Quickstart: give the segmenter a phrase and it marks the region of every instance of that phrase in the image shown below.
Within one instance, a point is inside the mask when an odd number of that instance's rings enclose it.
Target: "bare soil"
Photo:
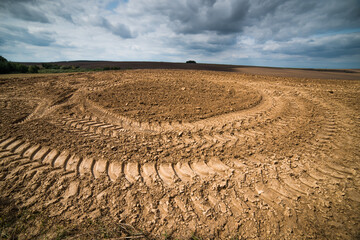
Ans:
[[[294,70],[263,70],[258,72],[221,71],[145,69],[86,73],[27,75],[5,75],[0,78],[0,218],[1,238],[8,239],[137,239],[342,239],[357,239],[360,235],[360,143],[360,84],[358,80],[332,79],[357,73],[327,71],[320,80],[318,71],[307,70],[297,77],[289,77]]]
[[[248,90],[245,86],[237,91],[232,87],[227,88],[223,85],[216,84],[209,81],[195,79],[189,74],[185,80],[182,72],[172,74],[166,78],[159,76],[160,79],[140,80],[119,85],[89,94],[88,98],[113,112],[142,122],[149,121],[186,121],[190,122],[244,109],[257,105],[261,100],[261,95],[255,91]]]

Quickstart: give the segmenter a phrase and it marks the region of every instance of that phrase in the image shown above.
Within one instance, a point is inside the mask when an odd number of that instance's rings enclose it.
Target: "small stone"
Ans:
[[[218,188],[221,189],[226,187],[228,183],[228,182],[229,181],[225,180],[223,181],[218,184]]]
[[[325,206],[323,207],[331,208],[331,202],[329,201],[324,201],[323,205]]]
[[[100,201],[104,199],[106,197],[107,193],[104,191],[105,192],[101,192],[101,193],[96,196],[98,197],[96,197],[98,201]]]
[[[227,211],[226,205],[222,202],[220,202],[219,205],[220,210],[222,213],[226,213]]]
[[[91,213],[90,214],[90,218],[95,219],[101,216],[101,212],[100,209],[98,209],[96,210]]]

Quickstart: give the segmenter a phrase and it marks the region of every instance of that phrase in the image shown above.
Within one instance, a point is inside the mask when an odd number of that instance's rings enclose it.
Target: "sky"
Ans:
[[[84,60],[184,62],[191,59],[201,63],[209,63],[282,67],[317,68],[360,68],[360,0],[168,0],[10,0],[0,0],[0,55],[12,61],[27,62],[38,62]]]

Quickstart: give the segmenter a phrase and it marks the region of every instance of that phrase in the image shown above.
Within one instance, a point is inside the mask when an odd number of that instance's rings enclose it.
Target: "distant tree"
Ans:
[[[185,62],[187,63],[196,64],[196,61],[192,60],[188,60],[188,61]]]
[[[39,69],[37,66],[31,66],[29,67],[25,65],[9,61],[5,58],[1,56],[0,57],[0,74],[15,73],[26,73],[28,72],[37,73]]]
[[[7,59],[1,56],[0,57],[0,74],[3,74],[10,73],[12,68],[11,63],[8,62]]]
[[[9,66],[7,62],[0,62],[0,74],[5,74],[10,72],[9,70]]]
[[[0,57],[0,62],[8,62],[7,59],[1,56]]]
[[[28,67],[28,72],[31,73],[38,73],[39,67],[35,65],[32,65]]]
[[[50,68],[50,64],[46,63],[42,63],[42,67],[46,69],[49,69]]]
[[[27,73],[28,71],[28,66],[21,64],[16,64],[16,72],[23,73]]]
[[[63,65],[59,68],[63,70],[71,69],[72,67],[73,66],[69,66]]]
[[[43,68],[48,69],[60,69],[60,66],[55,64],[47,63],[43,63],[42,66]]]

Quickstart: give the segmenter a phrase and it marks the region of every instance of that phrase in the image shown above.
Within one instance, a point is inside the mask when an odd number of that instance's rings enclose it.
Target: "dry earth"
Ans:
[[[360,235],[360,81],[301,78],[226,72],[191,70],[127,70],[91,73],[1,76],[0,81],[0,183],[1,239],[82,239],[97,238],[200,239],[357,239]]]

